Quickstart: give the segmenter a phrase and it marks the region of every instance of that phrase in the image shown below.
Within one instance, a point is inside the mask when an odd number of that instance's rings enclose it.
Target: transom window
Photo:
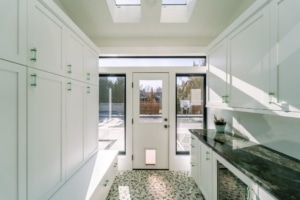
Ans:
[[[116,7],[117,6],[126,6],[135,5],[133,6],[137,5],[141,5],[141,0],[115,0]]]
[[[186,5],[187,4],[187,0],[162,0],[162,5]]]

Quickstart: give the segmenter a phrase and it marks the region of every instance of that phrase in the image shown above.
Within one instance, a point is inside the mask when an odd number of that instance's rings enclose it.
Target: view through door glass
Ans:
[[[125,123],[125,96],[126,86],[125,75],[100,75],[99,78],[99,150],[119,150],[119,154],[125,154]]]
[[[201,129],[206,128],[206,123],[205,100],[205,75],[198,75],[192,74],[194,75],[176,75],[176,94],[177,98],[176,103],[176,121],[177,125],[176,144],[176,154],[189,154],[190,148],[190,133],[189,129]]]
[[[140,93],[140,112],[139,114],[140,122],[146,122],[144,123],[151,122],[162,122],[162,80],[141,80],[139,81]]]

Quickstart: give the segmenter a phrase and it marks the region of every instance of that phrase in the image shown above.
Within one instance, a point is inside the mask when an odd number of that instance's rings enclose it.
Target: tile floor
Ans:
[[[108,195],[107,200],[204,200],[201,193],[193,179],[189,176],[189,172],[184,172],[161,170],[134,170],[132,171],[118,172],[117,176]]]

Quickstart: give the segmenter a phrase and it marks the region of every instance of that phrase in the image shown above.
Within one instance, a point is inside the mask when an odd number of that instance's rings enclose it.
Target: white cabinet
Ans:
[[[0,181],[0,199],[7,199],[22,200],[26,198],[26,67],[0,60],[0,103],[0,156],[1,160],[0,171],[1,176]]]
[[[28,65],[32,67],[56,74],[63,74],[64,44],[63,36],[64,34],[64,27],[62,23],[48,10],[36,0],[29,0],[29,4],[28,9],[29,13],[28,28]]]
[[[83,80],[84,78],[84,51],[85,47],[82,41],[71,31],[67,31],[66,38],[66,54],[65,71],[69,76],[75,79],[79,80]]]
[[[99,94],[98,96],[99,92],[98,86],[88,85],[86,87],[86,93],[85,114],[85,122],[84,143],[84,155],[85,159],[86,159],[98,150],[98,110],[99,101],[98,103]]]
[[[227,39],[225,39],[219,43],[212,48],[209,52],[208,61],[209,65],[208,66],[208,71],[207,75],[208,81],[208,105],[213,106],[227,106],[227,104],[229,100],[229,88],[228,86],[229,80],[227,57]]]
[[[45,199],[62,184],[64,179],[63,166],[63,150],[62,146],[63,142],[63,132],[65,120],[64,118],[65,92],[64,80],[59,76],[33,69],[28,69],[28,115],[27,119],[28,127],[27,139],[28,143],[27,157],[28,173],[28,199],[32,200],[41,199]]]
[[[205,199],[212,199],[213,191],[213,182],[212,178],[213,174],[212,167],[212,149],[205,145],[204,143],[200,142],[200,172],[199,176],[200,180],[200,189]]]
[[[268,104],[268,94],[269,60],[269,32],[270,34],[269,25],[269,7],[267,6],[254,15],[239,27],[228,37],[229,43],[229,62],[231,79],[230,90],[230,105],[233,107],[260,109],[266,109],[265,104]]]
[[[26,45],[27,39],[27,9],[25,9],[27,6],[27,0],[1,0],[0,5],[0,10],[1,16],[0,25],[1,29],[0,34],[0,42],[1,46],[0,51],[0,59],[8,60],[13,62],[18,63],[25,65],[27,60],[26,61],[27,49]]]
[[[81,82],[68,79],[65,85],[67,87],[65,88],[66,94],[66,129],[65,152],[66,152],[65,156],[66,164],[66,176],[68,177],[71,175],[80,167],[84,160],[84,120],[85,98],[85,93],[86,85]]]
[[[299,76],[300,70],[299,66],[300,60],[300,43],[299,39],[300,31],[300,1],[276,0],[271,2],[272,7],[271,12],[271,65],[272,69],[271,78],[271,90],[274,94],[274,98],[273,103],[281,105],[283,110],[288,111],[293,111],[300,112],[300,96],[298,91],[299,89]]]
[[[99,85],[99,69],[98,71],[99,64],[98,66],[99,56],[93,50],[86,46],[85,49],[85,55],[84,53],[85,59],[84,63],[85,71],[86,81],[91,84],[98,85]]]
[[[197,185],[199,186],[199,175],[198,175],[200,167],[199,164],[200,160],[199,159],[200,155],[199,139],[195,137],[195,136],[191,134],[191,158],[190,162],[191,166],[191,175],[194,179]]]

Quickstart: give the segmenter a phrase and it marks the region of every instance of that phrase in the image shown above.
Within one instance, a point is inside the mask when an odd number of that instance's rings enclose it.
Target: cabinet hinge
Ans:
[[[134,87],[134,83],[132,81],[132,89]]]
[[[132,154],[132,159],[133,161],[134,157]]]
[[[132,117],[132,125],[134,123],[134,119]]]

